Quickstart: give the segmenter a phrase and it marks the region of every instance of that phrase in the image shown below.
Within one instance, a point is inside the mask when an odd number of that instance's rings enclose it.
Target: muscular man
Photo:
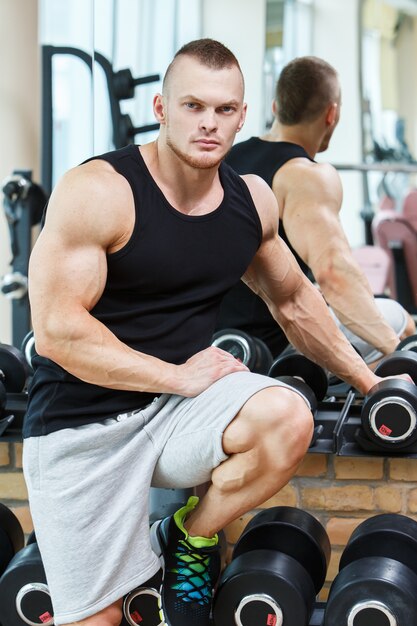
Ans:
[[[254,137],[233,146],[226,160],[239,174],[256,174],[262,177],[273,190],[278,202],[280,218],[279,232],[294,254],[304,273],[311,271],[324,297],[349,340],[357,347],[368,363],[392,352],[401,338],[415,332],[415,324],[410,316],[398,302],[384,298],[374,298],[367,279],[354,258],[339,218],[342,201],[342,185],[337,171],[330,164],[319,164],[314,161],[316,154],[326,150],[339,120],[342,93],[335,68],[317,57],[301,57],[289,62],[280,75],[273,104],[274,121],[270,132],[261,138]],[[222,304],[217,329],[230,327],[244,330],[264,340],[276,357],[288,343],[283,331],[278,328],[265,303],[241,283],[228,294]]]
[[[253,175],[241,177],[222,162],[245,120],[244,85],[239,63],[229,50],[216,41],[204,39],[189,43],[177,53],[164,78],[162,93],[154,97],[154,113],[161,127],[157,141],[138,147],[132,145],[94,158],[65,174],[51,196],[43,229],[34,248],[30,264],[30,296],[38,355],[24,428],[24,468],[36,534],[48,580],[56,625],[115,626],[120,623],[122,597],[157,573],[161,563],[151,545],[148,524],[148,498],[150,486],[185,488],[212,481],[203,499],[193,498],[173,516],[165,519],[154,534],[163,555],[162,616],[167,626],[208,626],[213,587],[219,573],[218,530],[271,497],[293,476],[312,439],[312,416],[308,404],[301,394],[273,379],[254,374],[231,355],[210,345],[222,295],[243,275],[246,284],[262,296],[294,345],[364,393],[380,380],[361,360],[334,323],[321,295],[304,276],[277,232],[278,212],[275,196],[263,180]]]

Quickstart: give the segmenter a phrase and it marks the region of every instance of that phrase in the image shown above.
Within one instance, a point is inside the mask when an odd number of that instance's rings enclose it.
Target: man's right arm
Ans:
[[[59,183],[50,198],[45,224],[31,255],[29,271],[29,284],[32,319],[38,353],[50,359],[75,376],[86,382],[115,389],[138,391],[177,393],[186,396],[196,395],[225,374],[248,369],[229,354],[216,348],[209,348],[191,357],[185,364],[177,366],[134,350],[120,341],[109,329],[89,313],[103,294],[107,275],[106,255],[121,248],[129,239],[134,217],[133,199],[128,183],[106,163],[94,161],[69,171]]]
[[[288,238],[295,250],[311,269],[326,301],[342,323],[355,334],[385,354],[391,353],[398,343],[399,338],[383,317],[377,307],[368,281],[353,256],[339,218],[339,213],[342,200],[342,190],[339,176],[332,166],[326,165],[297,163],[290,167],[283,168],[281,179],[276,180],[277,188],[281,180],[285,186],[285,204],[282,208],[282,220]]]

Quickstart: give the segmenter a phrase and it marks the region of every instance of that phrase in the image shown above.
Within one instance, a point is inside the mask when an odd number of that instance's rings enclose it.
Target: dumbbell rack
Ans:
[[[378,456],[382,457],[395,455],[404,458],[417,458],[417,446],[390,451],[378,448],[361,436],[361,413],[362,397],[358,397],[353,391],[349,391],[345,398],[336,398],[319,403],[317,412],[315,416],[315,432],[313,443],[307,452],[315,454],[334,454],[340,456],[360,457],[367,456]],[[27,395],[24,391],[19,393],[8,393],[5,415],[0,421],[0,442],[15,442],[21,440],[22,426],[27,404]]]
[[[21,441],[22,437],[22,431],[23,421],[27,406],[27,395],[24,391],[19,393],[7,393],[7,401],[5,411],[5,416],[0,421],[0,442],[12,442]]]

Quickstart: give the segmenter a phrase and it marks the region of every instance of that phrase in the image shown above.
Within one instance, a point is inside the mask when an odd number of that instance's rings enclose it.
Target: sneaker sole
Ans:
[[[160,626],[171,626],[167,621],[165,617],[162,605],[162,589],[164,580],[165,570],[164,561],[162,553],[160,534],[159,530],[162,520],[158,520],[151,526],[150,531],[150,538],[151,546],[153,551],[159,558],[161,563],[162,571],[162,581],[161,586],[159,592],[158,605],[159,611],[159,615],[161,622]]]

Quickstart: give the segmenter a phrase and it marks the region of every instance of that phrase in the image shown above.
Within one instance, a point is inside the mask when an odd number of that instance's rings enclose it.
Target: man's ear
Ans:
[[[327,110],[326,115],[325,121],[328,126],[333,126],[335,125],[337,121],[338,108],[339,104],[335,102],[330,104]]]
[[[244,103],[242,109],[241,118],[238,126],[236,132],[239,132],[243,126],[246,118],[247,109],[247,105],[248,104]]]
[[[273,115],[275,119],[277,117],[278,109],[277,103],[275,99],[272,102],[272,107],[271,105]]]
[[[165,108],[163,96],[161,94],[157,94],[154,96],[153,103],[153,107],[154,115],[157,121],[162,125],[165,121]]]

